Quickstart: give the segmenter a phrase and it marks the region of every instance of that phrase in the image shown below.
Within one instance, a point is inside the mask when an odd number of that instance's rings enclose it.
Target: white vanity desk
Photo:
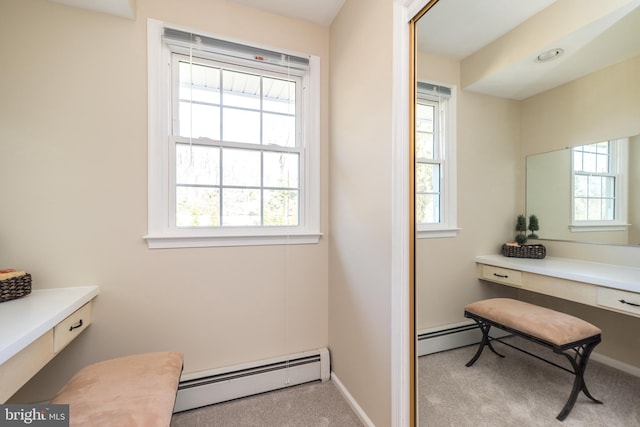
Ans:
[[[485,255],[476,257],[479,279],[523,289],[613,311],[631,316],[640,317],[640,268],[552,257],[541,259],[513,258],[500,255]]]
[[[0,403],[4,403],[9,398],[92,322],[91,303],[98,294],[98,286],[85,286],[53,289],[34,290],[30,295],[17,299],[0,303]]]

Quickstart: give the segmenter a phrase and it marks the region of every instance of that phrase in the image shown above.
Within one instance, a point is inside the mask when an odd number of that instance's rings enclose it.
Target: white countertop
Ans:
[[[30,344],[93,298],[98,295],[98,286],[83,286],[52,289],[34,290],[27,296],[17,299],[0,303],[0,364],[5,362]]]
[[[587,283],[617,289],[640,293],[640,268],[562,258],[548,257],[541,259],[507,257],[497,254],[476,256],[476,262],[493,266],[511,269]]]

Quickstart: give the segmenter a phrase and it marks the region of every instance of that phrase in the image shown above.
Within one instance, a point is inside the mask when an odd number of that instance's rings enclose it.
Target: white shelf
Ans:
[[[493,255],[476,256],[476,263],[511,269],[580,282],[616,289],[640,293],[640,268],[562,258],[548,257],[541,259],[506,257],[502,255],[493,254]]]
[[[4,363],[40,337],[78,309],[98,295],[99,286],[83,286],[52,289],[34,290],[27,296],[18,299],[0,303],[0,360],[0,364]]]

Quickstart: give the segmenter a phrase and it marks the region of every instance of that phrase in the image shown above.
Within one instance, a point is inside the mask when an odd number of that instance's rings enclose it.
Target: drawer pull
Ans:
[[[625,304],[636,307],[640,307],[640,304],[630,302],[626,301],[623,299],[622,299],[618,302]]]
[[[495,273],[493,273],[494,276],[500,278],[505,278],[505,279],[509,277],[508,275],[503,275]]]
[[[80,319],[78,323],[74,325],[71,325],[69,329],[70,332],[74,330],[75,329],[79,328],[83,326],[83,319]]]

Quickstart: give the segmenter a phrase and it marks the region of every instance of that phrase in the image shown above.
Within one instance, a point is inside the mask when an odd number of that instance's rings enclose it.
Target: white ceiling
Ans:
[[[564,29],[565,21],[549,14],[558,10],[573,11],[577,6],[565,0],[532,0],[524,1],[502,0],[441,0],[420,19],[418,26],[418,50],[461,60],[461,72],[464,78],[469,59],[484,55],[485,59],[493,64],[490,70],[472,81],[463,81],[463,87],[468,90],[491,95],[515,99],[523,99],[640,54],[640,0],[621,0],[612,5],[598,8],[594,1],[589,1],[593,10],[584,11],[590,6],[584,0],[574,14],[571,30]],[[521,25],[547,42],[537,50],[526,51],[522,45],[522,38],[516,39],[510,32]],[[557,59],[545,64],[536,61],[537,55],[549,48],[562,48],[566,53]],[[495,49],[489,54],[492,42],[500,43],[501,49]],[[534,19],[537,13],[551,19],[539,20]],[[573,25],[576,16],[580,16],[578,24]]]
[[[525,1],[503,0],[441,0],[427,12],[425,16],[419,22],[419,28],[417,32],[419,49],[424,51],[453,58],[460,59],[464,58],[488,44],[519,25],[557,0],[529,0]]]
[[[270,12],[282,15],[301,19],[309,21],[325,26],[329,26],[344,4],[346,0],[231,0],[233,1]]]

